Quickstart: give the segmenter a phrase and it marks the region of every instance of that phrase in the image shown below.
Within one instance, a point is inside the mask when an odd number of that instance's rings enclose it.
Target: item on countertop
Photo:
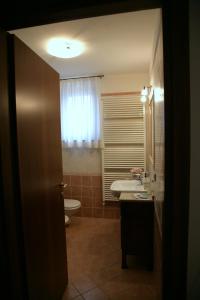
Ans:
[[[150,197],[151,196],[147,193],[139,193],[135,194],[136,198],[137,199],[149,199]]]

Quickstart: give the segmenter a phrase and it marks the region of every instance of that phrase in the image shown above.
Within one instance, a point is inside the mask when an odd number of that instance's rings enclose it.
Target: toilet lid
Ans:
[[[69,210],[72,209],[78,208],[82,205],[81,204],[79,200],[71,199],[64,199],[64,208]]]

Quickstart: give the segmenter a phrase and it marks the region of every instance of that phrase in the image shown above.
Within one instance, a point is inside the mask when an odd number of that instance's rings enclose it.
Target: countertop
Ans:
[[[119,199],[119,201],[144,201],[142,202],[149,201],[147,202],[152,201],[153,201],[153,197],[152,195],[148,193],[148,198],[140,198],[136,196],[139,194],[144,194],[142,193],[125,192],[121,192]]]

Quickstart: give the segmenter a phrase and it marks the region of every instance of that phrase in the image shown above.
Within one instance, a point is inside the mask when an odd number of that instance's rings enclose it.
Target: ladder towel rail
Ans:
[[[112,182],[118,179],[132,178],[129,171],[131,167],[144,167],[144,117],[143,106],[140,100],[139,93],[127,95],[127,93],[121,93],[118,95],[105,95],[101,97],[102,105],[102,118],[103,140],[102,159],[103,191],[103,201],[115,201],[117,200],[112,194],[110,190],[110,186]]]

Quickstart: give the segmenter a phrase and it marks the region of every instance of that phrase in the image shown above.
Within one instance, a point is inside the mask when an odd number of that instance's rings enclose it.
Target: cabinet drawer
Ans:
[[[152,216],[153,210],[154,209],[152,201],[148,202],[143,202],[141,203],[139,202],[134,201],[130,203],[128,202],[121,203],[121,217],[125,217],[124,216],[132,218],[130,219],[136,218],[147,217]]]
[[[131,243],[136,244],[141,244],[143,245],[151,243],[151,242],[153,238],[153,220],[146,220],[143,222],[135,222],[128,220],[124,220],[122,217],[121,222],[121,237],[122,245],[123,243],[127,245]]]

